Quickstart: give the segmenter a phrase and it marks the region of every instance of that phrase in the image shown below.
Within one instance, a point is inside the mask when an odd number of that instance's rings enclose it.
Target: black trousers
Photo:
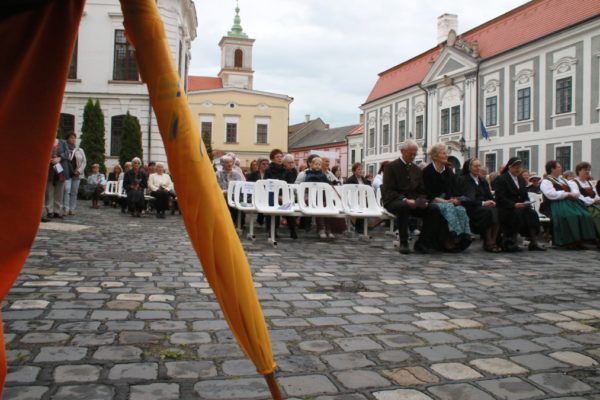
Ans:
[[[410,208],[406,203],[399,199],[397,199],[385,205],[385,208],[390,212],[396,215],[396,221],[399,232],[400,241],[404,242],[408,241],[409,233],[409,219],[412,217],[422,218],[423,222],[422,230],[419,239],[425,246],[436,249],[442,247],[443,242],[447,236],[447,224],[440,212],[439,208],[430,203],[428,207],[424,208]],[[443,232],[444,228],[446,232]]]
[[[127,201],[130,212],[139,212],[143,211],[144,207],[144,202],[145,202],[143,189],[130,189],[127,193]]]
[[[155,191],[151,192],[151,194],[155,199],[155,203],[154,203],[156,211],[160,213],[161,213],[168,209],[169,201],[169,197],[170,195],[168,191]]]

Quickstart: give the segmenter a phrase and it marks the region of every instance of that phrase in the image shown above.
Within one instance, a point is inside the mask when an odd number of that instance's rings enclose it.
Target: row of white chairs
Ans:
[[[227,193],[227,201],[229,206],[249,214],[259,213],[272,216],[287,216],[349,218],[365,218],[363,236],[368,238],[368,227],[367,218],[392,219],[396,218],[381,206],[381,194],[375,192],[371,186],[363,185],[354,185],[332,186],[326,183],[308,182],[298,184],[289,184],[284,181],[268,179],[255,182],[233,181],[229,182]],[[254,219],[251,215],[248,238],[254,239]],[[276,245],[275,231],[276,227],[272,222],[269,241]],[[238,213],[237,227],[240,232],[242,213]],[[393,234],[393,222],[390,230]]]
[[[113,197],[126,198],[127,194],[123,186],[123,180],[119,180],[117,181],[107,181],[104,192],[100,195],[103,196]],[[145,200],[149,201],[154,199],[154,197],[147,194],[145,194]]]

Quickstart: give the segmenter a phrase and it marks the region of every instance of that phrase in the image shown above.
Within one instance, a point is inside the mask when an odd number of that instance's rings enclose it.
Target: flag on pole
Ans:
[[[482,137],[487,140],[491,140],[489,136],[489,133],[486,128],[483,122],[480,117],[480,128]]]

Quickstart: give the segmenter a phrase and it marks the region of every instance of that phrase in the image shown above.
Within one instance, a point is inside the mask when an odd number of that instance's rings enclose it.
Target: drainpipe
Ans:
[[[427,149],[428,141],[428,92],[423,87],[420,82],[419,84],[418,82],[418,86],[425,94],[425,117],[423,122],[424,136],[424,148]],[[424,162],[427,162],[427,152],[428,151],[424,150]]]
[[[476,128],[475,149],[475,153],[474,157],[477,158],[479,157],[479,140],[481,132],[480,133],[480,129],[479,106],[479,93],[480,89],[479,84],[479,76],[481,61],[477,62],[476,77],[476,110],[475,114],[476,118]]]
[[[150,99],[150,97],[148,97],[148,134],[147,143],[148,151],[147,162],[152,161],[151,158],[151,125],[152,111],[152,107]]]

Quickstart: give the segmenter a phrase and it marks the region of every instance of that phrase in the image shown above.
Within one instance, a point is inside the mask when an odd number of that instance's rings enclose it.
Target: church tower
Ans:
[[[239,5],[236,5],[234,21],[233,25],[230,31],[223,37],[219,43],[221,50],[221,69],[217,77],[222,78],[223,87],[234,87],[253,90],[252,50],[255,39],[250,39],[247,34],[243,31],[239,14]]]

